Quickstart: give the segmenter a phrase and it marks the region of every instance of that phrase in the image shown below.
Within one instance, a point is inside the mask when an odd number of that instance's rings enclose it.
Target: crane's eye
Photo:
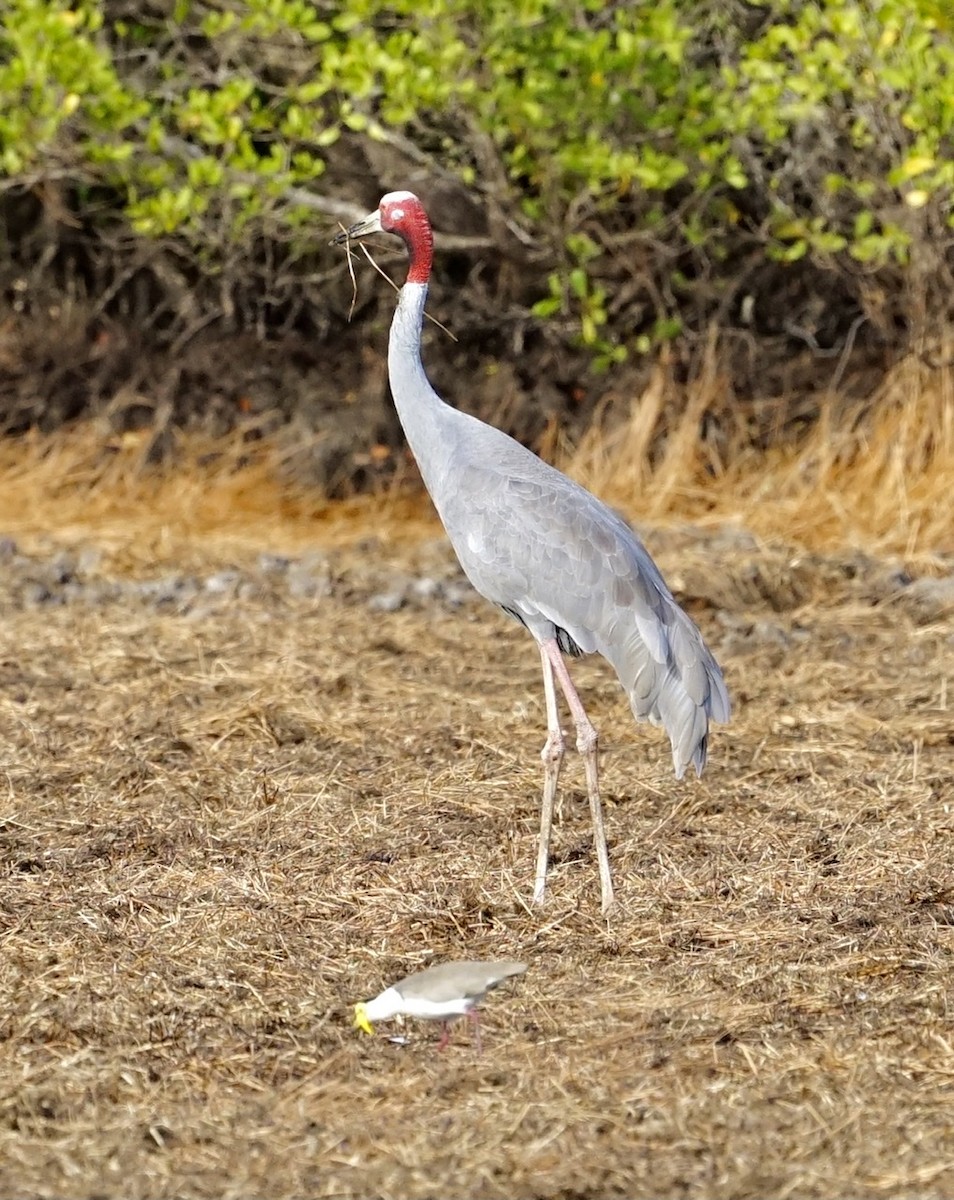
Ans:
[[[392,222],[396,223],[403,220],[405,216],[404,210],[400,208],[391,209],[390,215]]]

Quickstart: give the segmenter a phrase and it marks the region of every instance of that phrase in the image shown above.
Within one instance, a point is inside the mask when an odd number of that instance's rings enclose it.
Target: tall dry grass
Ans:
[[[385,493],[332,502],[314,490],[287,482],[286,464],[293,451],[290,434],[279,434],[248,444],[239,434],[220,441],[177,433],[171,454],[160,464],[152,462],[150,431],[112,437],[94,420],[52,434],[0,441],[0,532],[20,538],[54,537],[60,545],[82,544],[92,540],[119,565],[134,569],[163,562],[187,564],[197,546],[202,546],[202,557],[237,558],[266,549],[294,555],[315,547],[350,543],[370,532],[386,531],[392,540],[411,541],[435,530],[435,519],[419,498]]]
[[[598,421],[574,448],[554,437],[543,453],[642,525],[689,521],[709,525],[733,523],[766,540],[777,540],[810,550],[860,549],[930,564],[954,550],[954,372],[909,356],[884,378],[875,395],[852,410],[835,394],[822,403],[821,419],[800,441],[762,450],[753,446],[740,416],[736,435],[717,449],[699,435],[707,412],[731,418],[714,343],[697,378],[682,394],[661,364],[623,422]],[[0,442],[0,531],[16,536],[54,535],[67,544],[91,539],[134,564],[184,560],[199,541],[228,557],[270,546],[275,552],[297,553],[309,547],[350,543],[370,532],[401,542],[436,536],[439,526],[426,498],[403,479],[374,495],[334,502],[287,479],[292,435],[284,432],[251,444],[237,435],[223,444],[179,435],[172,454],[160,467],[152,463],[150,434],[111,436],[95,420],[52,435]],[[682,414],[664,437],[661,424],[674,409]]]
[[[655,457],[651,454],[666,400],[674,386],[660,366],[643,394],[633,399],[629,419],[609,430],[595,425],[574,450],[563,449],[564,467],[610,502],[648,523],[687,519],[704,523],[735,522],[761,538],[786,541],[813,551],[855,549],[928,561],[954,552],[954,370],[932,368],[914,354],[886,374],[875,394],[852,407],[835,393],[822,400],[820,419],[798,442],[758,450],[740,429],[733,446],[717,450],[700,438],[699,431],[707,410],[726,415],[722,378],[714,351],[683,399],[682,415]]]

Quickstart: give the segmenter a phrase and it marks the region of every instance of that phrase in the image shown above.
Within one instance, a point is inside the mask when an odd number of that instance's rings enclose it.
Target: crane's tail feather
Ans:
[[[656,722],[665,728],[670,738],[674,771],[677,779],[682,779],[688,766],[693,765],[697,776],[701,776],[707,760],[709,713],[706,705],[698,703],[690,696],[676,673],[670,669],[657,697],[656,710]]]
[[[630,627],[629,636],[610,639],[598,649],[612,663],[629,698],[636,721],[648,721],[665,729],[670,738],[674,770],[677,778],[682,779],[689,764],[701,775],[707,760],[709,721],[726,722],[730,719],[731,707],[722,673],[693,622],[673,603],[664,626],[666,635],[664,656],[658,654],[658,646],[650,647],[637,628]]]

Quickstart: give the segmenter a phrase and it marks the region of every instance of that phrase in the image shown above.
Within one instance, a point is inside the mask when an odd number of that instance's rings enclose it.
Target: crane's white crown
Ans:
[[[419,203],[419,198],[412,192],[405,190],[399,190],[388,193],[381,198],[380,205],[396,203],[403,203],[409,201],[414,201]]]

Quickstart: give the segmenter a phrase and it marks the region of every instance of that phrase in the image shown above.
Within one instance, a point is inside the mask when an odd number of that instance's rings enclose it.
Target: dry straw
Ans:
[[[572,753],[564,766],[565,812],[554,839],[548,907],[530,910],[544,716],[536,656],[524,631],[476,602],[452,612],[431,600],[383,615],[368,606],[382,568],[415,574],[420,550],[374,537],[337,553],[331,594],[301,600],[267,587],[207,594],[201,607],[180,615],[134,598],[30,607],[3,590],[0,841],[0,1194],[18,1196],[155,1198],[578,1197],[950,1197],[954,1156],[951,1122],[954,891],[950,879],[950,625],[870,602],[865,581],[821,557],[804,562],[793,589],[789,556],[684,531],[653,542],[665,571],[719,581],[724,601],[693,590],[694,612],[723,664],[737,707],[732,725],[715,730],[705,779],[677,787],[664,736],[633,724],[617,684],[596,660],[579,663],[578,682],[603,736],[607,824],[622,913],[608,927],[601,920],[581,766]],[[477,1060],[463,1035],[442,1054],[417,1026],[407,1047],[354,1036],[351,1004],[432,960],[472,957],[530,961],[525,987],[486,1010],[485,1054]],[[209,484],[239,503],[239,514],[204,515],[198,488],[187,528],[191,569],[209,571],[224,552],[304,523],[254,525],[251,497],[220,473]],[[118,529],[118,508],[94,513],[105,531]],[[131,568],[146,565],[136,546],[124,552]]]

